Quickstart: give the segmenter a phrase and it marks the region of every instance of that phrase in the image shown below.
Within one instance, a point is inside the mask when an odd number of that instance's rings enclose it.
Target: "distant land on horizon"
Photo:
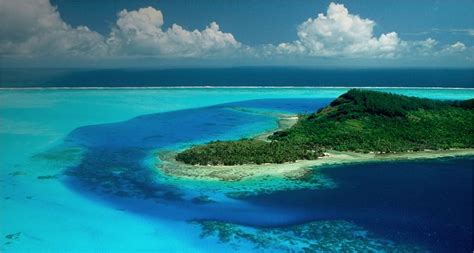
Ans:
[[[280,67],[236,67],[234,68],[185,68],[163,69],[104,69],[18,68],[6,68],[0,69],[0,87],[5,88],[38,87],[149,87],[180,86],[307,86],[322,87],[326,86],[347,87],[436,87],[457,88],[474,88],[474,69],[455,69],[443,68],[437,69],[423,68],[417,69],[413,68],[401,69],[323,69]]]

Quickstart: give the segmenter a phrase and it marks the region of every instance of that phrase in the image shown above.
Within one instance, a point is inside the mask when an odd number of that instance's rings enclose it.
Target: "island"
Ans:
[[[297,120],[289,120],[288,114],[280,120],[289,121],[273,133],[265,133],[256,137],[231,141],[214,141],[206,144],[193,146],[180,152],[162,152],[158,154],[160,160],[159,167],[162,172],[173,177],[207,180],[237,181],[247,178],[274,176],[296,179],[302,178],[314,168],[321,165],[406,159],[434,158],[451,156],[474,155],[474,99],[458,101],[437,100],[413,97],[363,89],[352,89],[337,98],[328,105],[311,114],[299,115]],[[287,124],[294,121],[292,125]]]
[[[176,160],[193,165],[234,165],[294,162],[298,160],[313,160],[323,156],[328,150],[383,154],[389,153],[412,152],[430,150],[464,149],[474,147],[474,99],[462,101],[444,101],[412,97],[368,90],[358,89],[351,89],[333,101],[327,106],[312,114],[300,116],[298,121],[294,126],[282,131],[277,131],[268,137],[268,141],[257,139],[244,139],[233,141],[216,141],[203,145],[194,146],[176,155]]]

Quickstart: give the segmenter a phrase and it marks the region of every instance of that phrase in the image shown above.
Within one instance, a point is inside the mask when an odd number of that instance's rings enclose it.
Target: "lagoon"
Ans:
[[[338,244],[342,239],[351,242],[341,246],[362,250],[368,247],[384,250],[447,252],[454,249],[463,250],[472,246],[472,157],[400,162],[329,166],[314,170],[308,177],[298,181],[279,178],[258,179],[239,182],[204,182],[168,177],[154,167],[160,164],[155,152],[173,150],[217,139],[233,139],[257,135],[277,127],[276,118],[263,112],[302,113],[315,111],[348,89],[341,88],[148,88],[144,89],[52,89],[0,90],[0,204],[0,249],[7,252],[44,251],[129,251],[133,250],[203,252],[216,251],[286,251],[298,248],[322,249],[322,245]],[[408,95],[440,99],[466,99],[474,97],[474,89],[379,88],[385,91]],[[294,245],[288,245],[275,235],[292,238]],[[257,234],[266,241],[255,240]]]

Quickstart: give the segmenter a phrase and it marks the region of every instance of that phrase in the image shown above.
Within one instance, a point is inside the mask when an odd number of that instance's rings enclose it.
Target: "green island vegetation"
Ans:
[[[176,160],[189,164],[198,165],[231,165],[293,162],[297,160],[310,160],[318,158],[327,150],[360,152],[389,153],[428,150],[439,150],[455,148],[474,148],[474,99],[462,101],[445,101],[412,97],[362,89],[352,89],[333,101],[327,106],[312,114],[300,116],[298,122],[289,129],[278,131],[269,136],[267,141],[251,139],[244,139],[233,141],[216,141],[203,145],[194,146],[176,155]]]

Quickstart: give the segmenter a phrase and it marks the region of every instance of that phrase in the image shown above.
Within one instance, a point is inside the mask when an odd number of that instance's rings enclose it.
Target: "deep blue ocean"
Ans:
[[[163,169],[166,162],[162,155],[181,150],[190,146],[215,140],[227,140],[252,137],[278,128],[278,116],[314,112],[345,92],[348,88],[264,88],[57,89],[0,89],[0,252],[285,252],[472,252],[472,192],[474,156],[419,160],[392,161],[310,167],[303,178],[279,175],[252,177],[237,181],[199,180],[169,175]],[[474,89],[390,89],[382,90],[420,97],[444,99],[466,99],[474,97]]]
[[[343,220],[351,222],[387,240],[397,243],[415,245],[434,252],[462,252],[472,247],[472,172],[473,158],[451,158],[432,160],[389,162],[378,162],[349,165],[327,166],[304,179],[307,183],[318,179],[315,174],[322,174],[337,183],[337,187],[328,189],[282,189],[259,194],[231,196],[212,203],[196,203],[194,198],[207,191],[201,189],[185,190],[176,185],[165,183],[155,179],[154,172],[143,162],[152,150],[179,149],[187,145],[215,140],[236,139],[245,134],[262,132],[274,119],[268,115],[248,112],[253,110],[294,113],[307,112],[328,104],[331,100],[291,99],[273,99],[248,101],[194,109],[146,115],[122,122],[76,128],[65,140],[66,145],[79,145],[87,150],[80,164],[68,169],[66,184],[79,192],[105,202],[116,208],[149,217],[188,220],[211,220],[240,225],[256,229],[275,228],[279,229],[315,221]],[[155,203],[165,204],[158,208]]]
[[[316,87],[327,86],[359,87],[363,86],[378,87],[462,87],[467,88],[474,87],[474,69],[322,69],[275,67],[237,67],[235,68],[188,68],[166,69],[20,69],[8,68],[0,69],[0,87],[117,87],[184,86],[312,86]]]

